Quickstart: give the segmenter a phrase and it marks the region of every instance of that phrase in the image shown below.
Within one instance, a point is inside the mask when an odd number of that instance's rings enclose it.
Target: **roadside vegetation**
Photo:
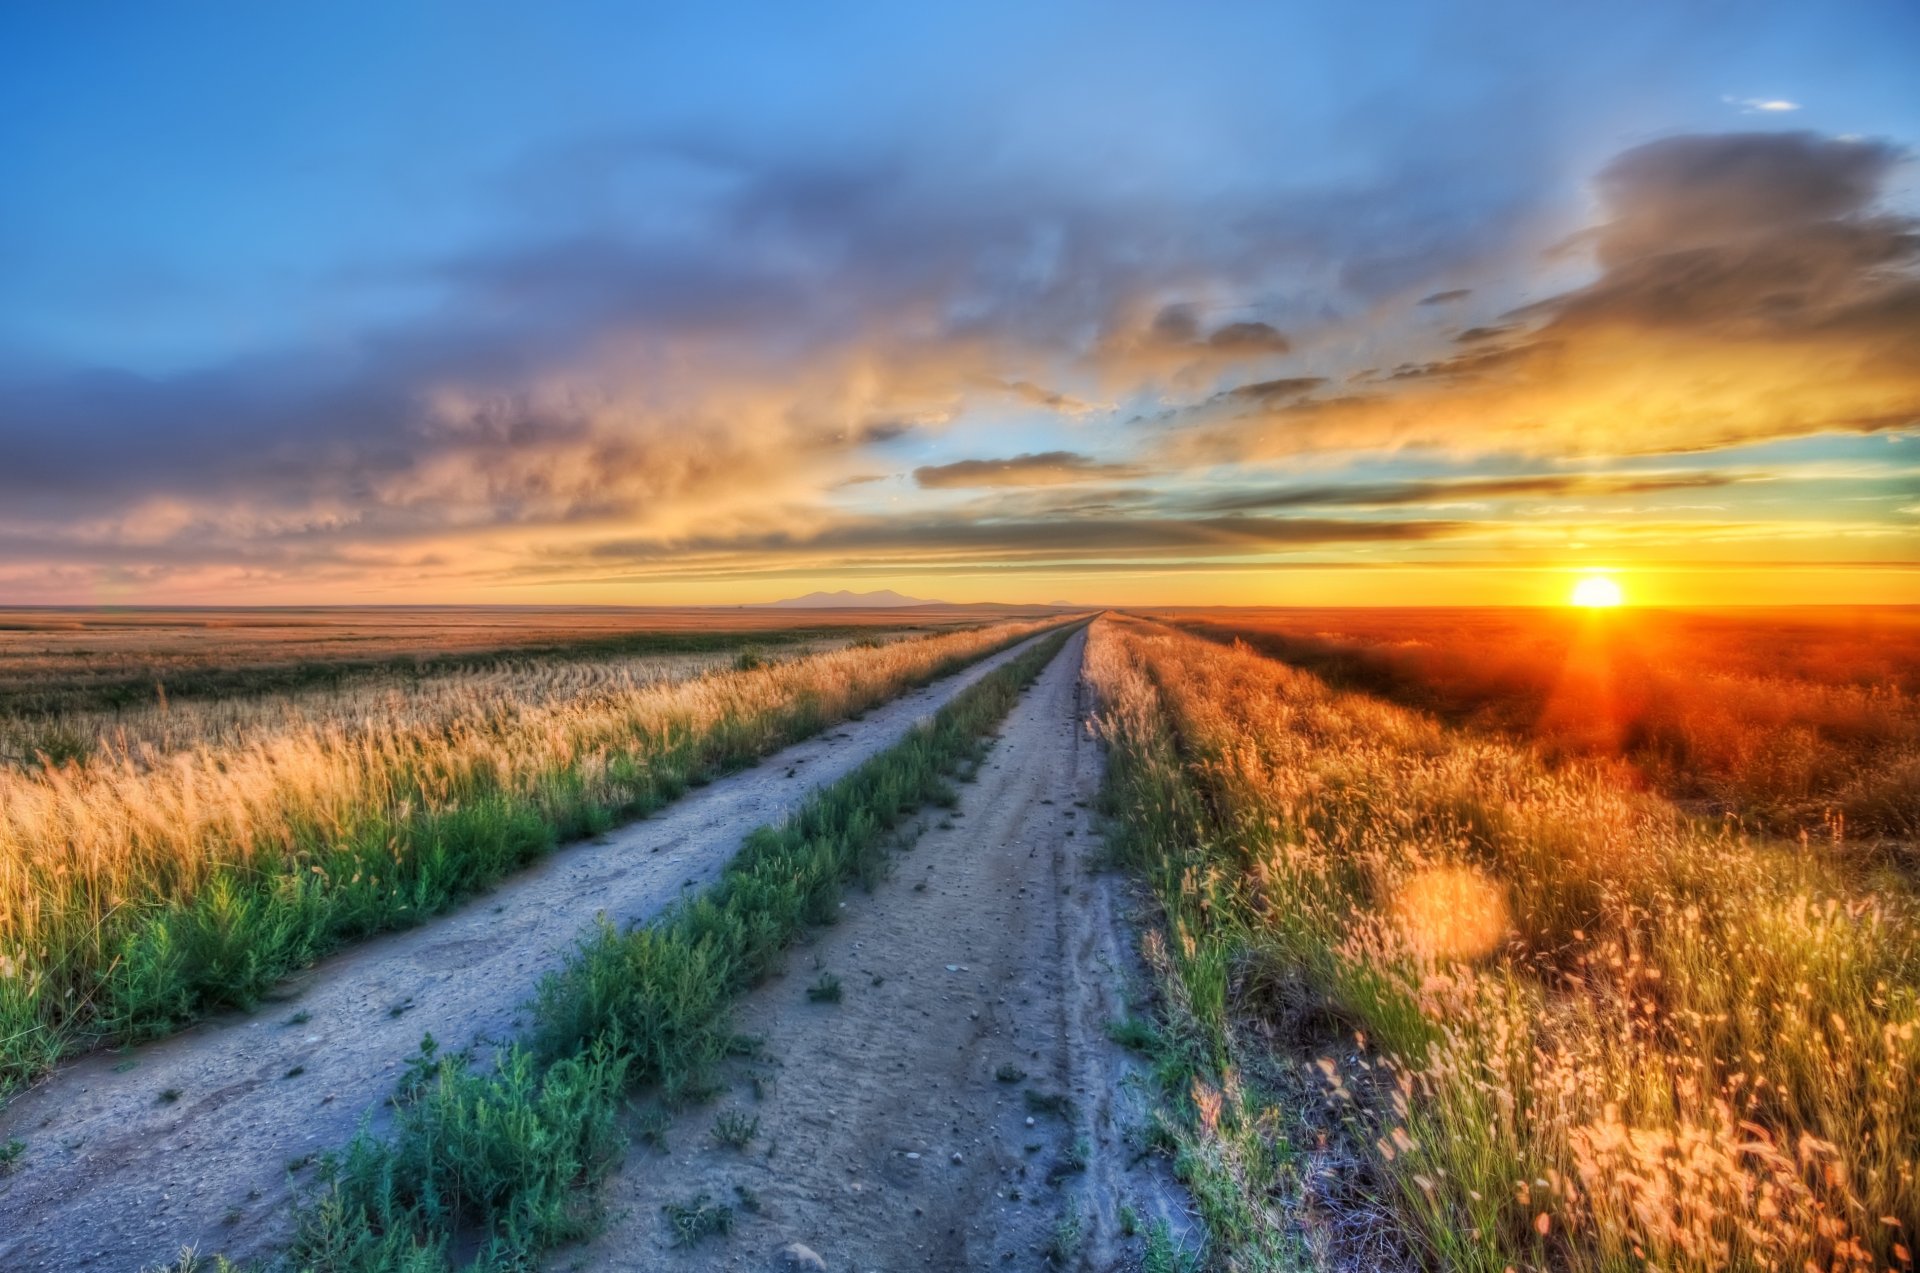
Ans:
[[[429,1039],[408,1067],[395,1099],[397,1117],[384,1135],[369,1130],[319,1164],[320,1180],[302,1208],[285,1267],[345,1273],[532,1267],[542,1253],[592,1231],[600,1221],[594,1187],[619,1158],[623,1102],[636,1085],[652,1086],[670,1103],[703,1099],[714,1092],[713,1069],[737,1041],[729,1018],[733,1000],[778,968],[782,953],[808,926],[834,922],[844,887],[881,880],[902,821],[923,805],[951,800],[950,780],[980,764],[992,729],[1071,634],[1063,630],[986,676],[895,746],[813,796],[791,820],[754,831],[717,884],[648,924],[623,931],[606,925],[586,935],[574,956],[542,985],[530,1036],[484,1057],[442,1053]],[[727,1232],[732,1207],[701,1195],[669,1208],[663,1220],[680,1245]],[[750,1144],[759,1125],[740,1111],[725,1111],[714,1122],[713,1136],[726,1145]],[[179,1268],[213,1267],[190,1257]]]
[[[296,610],[25,610],[0,607],[0,719],[36,719],[99,712],[115,721],[163,699],[174,708],[191,701],[348,691],[368,681],[412,682],[453,673],[489,671],[509,663],[587,662],[713,654],[756,645],[788,651],[808,645],[977,626],[997,616],[949,618],[919,615],[909,624],[884,612],[856,612],[829,620],[782,611],[467,608]]]
[[[1920,838],[1920,611],[1899,607],[1815,608],[1750,611],[1447,609],[1219,611],[1167,616],[1184,628],[1220,641],[1238,641],[1320,676],[1338,688],[1367,692],[1466,725],[1534,742],[1547,757],[1617,757],[1632,763],[1640,779],[1674,799],[1706,802],[1772,832],[1842,841]]]
[[[1024,638],[1044,624],[1007,623],[959,632],[830,650],[788,660],[742,659],[740,667],[677,680],[600,677],[570,665],[496,683],[494,692],[468,686],[343,716],[154,751],[107,749],[77,761],[0,769],[0,1094],[38,1074],[74,1046],[162,1034],[221,1006],[253,1004],[277,979],[347,941],[421,921],[571,838],[601,831],[674,798],[680,792]]]
[[[1232,1269],[1431,1267],[1455,1270],[1909,1270],[1920,1216],[1920,914],[1909,878],[1862,858],[1807,853],[1795,842],[1754,838],[1725,822],[1691,820],[1598,761],[1547,763],[1533,747],[1449,726],[1262,657],[1149,623],[1098,621],[1087,654],[1110,752],[1109,835],[1116,858],[1146,882],[1159,911],[1144,946],[1157,983],[1153,1030],[1128,1032],[1152,1054],[1165,1097],[1159,1131],[1211,1232],[1211,1266]]]

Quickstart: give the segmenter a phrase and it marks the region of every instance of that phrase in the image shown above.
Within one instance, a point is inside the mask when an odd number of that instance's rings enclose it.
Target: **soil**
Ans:
[[[1149,1100],[1141,1063],[1107,1038],[1107,1023],[1125,1017],[1130,989],[1140,977],[1126,920],[1130,897],[1120,876],[1102,870],[1093,810],[1104,756],[1086,727],[1091,694],[1081,677],[1082,631],[1019,701],[955,811],[928,813],[924,832],[871,894],[849,893],[839,921],[790,954],[785,972],[743,1000],[735,1025],[758,1049],[733,1065],[717,1101],[670,1116],[661,1150],[639,1136],[605,1192],[611,1222],[600,1239],[554,1258],[555,1269],[740,1270],[821,1267],[835,1270],[1136,1268],[1144,1239],[1123,1233],[1122,1207],[1133,1213],[1136,1234],[1158,1219],[1195,1244],[1182,1193],[1141,1143]],[[664,1209],[704,1198],[709,1207],[730,1206],[730,1232],[677,1247]],[[828,974],[840,979],[839,1002],[815,1002],[806,992]],[[742,1148],[716,1139],[723,1118],[753,1132]],[[818,1266],[783,1256],[797,1242],[822,1259]],[[1056,1242],[1063,1223],[1078,1216],[1077,1242]]]
[[[752,828],[790,815],[813,788],[833,782],[897,741],[911,725],[1029,645],[1031,641],[691,793],[653,817],[560,851],[490,893],[417,929],[358,944],[287,983],[274,1002],[249,1015],[231,1014],[148,1046],[86,1057],[66,1066],[0,1111],[0,1143],[19,1137],[27,1150],[0,1182],[0,1268],[15,1273],[39,1270],[132,1269],[173,1259],[184,1245],[244,1258],[267,1251],[287,1236],[291,1197],[301,1188],[314,1155],[343,1145],[364,1120],[379,1126],[400,1068],[428,1032],[445,1048],[513,1037],[537,983],[602,913],[619,924],[649,919],[682,894],[712,882]]]

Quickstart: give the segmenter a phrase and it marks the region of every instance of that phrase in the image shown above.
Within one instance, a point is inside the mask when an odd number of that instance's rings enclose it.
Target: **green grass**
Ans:
[[[783,702],[729,713],[707,728],[673,725],[610,744],[604,753],[558,762],[538,773],[507,779],[486,764],[393,773],[390,800],[289,825],[290,842],[239,854],[187,897],[114,912],[111,931],[96,954],[59,960],[58,976],[0,978],[0,1099],[52,1066],[64,1053],[107,1040],[125,1042],[160,1037],[222,1008],[252,1009],[286,975],[355,940],[421,923],[529,865],[566,841],[599,833],[664,806],[693,786],[734,771],[836,723],[808,693]],[[1020,633],[995,646],[941,659],[902,684],[878,687],[861,701],[875,702],[938,679],[1027,638]]]
[[[440,1057],[428,1038],[400,1086],[396,1130],[385,1138],[363,1131],[342,1151],[322,1160],[320,1185],[302,1204],[289,1264],[333,1273],[436,1273],[458,1265],[486,1270],[533,1266],[542,1252],[591,1232],[600,1219],[593,1188],[621,1152],[616,1117],[630,1085],[654,1083],[669,1102],[710,1093],[712,1068],[732,1047],[731,1002],[774,970],[786,948],[807,929],[830,919],[845,886],[866,876],[903,817],[945,790],[949,773],[984,756],[988,732],[1071,635],[1061,630],[968,688],[900,743],[810,798],[792,819],[754,831],[717,884],[649,924],[623,931],[602,924],[540,988],[531,1039],[502,1049],[485,1071],[463,1057]],[[729,1229],[733,1209],[702,1196],[664,1209],[677,1245]]]

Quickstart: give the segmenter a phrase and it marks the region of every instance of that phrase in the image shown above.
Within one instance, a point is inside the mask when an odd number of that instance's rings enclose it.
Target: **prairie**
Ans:
[[[774,660],[733,638],[729,659],[713,669],[695,654],[664,662],[656,655],[499,656],[417,675],[394,668],[357,669],[341,690],[250,693],[124,710],[64,710],[54,718],[72,749],[58,758],[44,749],[0,771],[0,1089],[28,1080],[77,1044],[161,1034],[220,1006],[251,1004],[280,977],[345,941],[421,920],[565,840],[648,810],[683,790],[1024,636],[1038,625],[1015,621],[895,638],[874,627],[853,648],[832,632],[751,632],[756,647],[777,635],[794,657]],[[14,712],[15,737],[47,727],[45,718]],[[385,631],[380,641],[416,641],[418,633]],[[625,633],[618,641],[658,644],[655,635]],[[713,632],[686,634],[725,652]]]
[[[1147,881],[1159,916],[1145,940],[1156,975],[1155,1020],[1143,1035],[1166,1091],[1164,1135],[1207,1222],[1220,1268],[1429,1266],[1452,1269],[1907,1269],[1920,1212],[1920,914],[1910,880],[1888,868],[1688,815],[1602,759],[1549,760],[1527,742],[1459,728],[1256,654],[1144,621],[1097,623],[1087,659],[1112,753],[1108,801],[1115,854]]]
[[[1213,639],[1240,640],[1346,688],[1371,693],[1461,724],[1533,741],[1548,755],[1625,758],[1645,783],[1670,796],[1751,818],[1765,828],[1790,834],[1911,838],[1920,833],[1920,610],[1901,607],[1807,607],[1716,611],[1479,609],[1165,611],[1166,620]]]

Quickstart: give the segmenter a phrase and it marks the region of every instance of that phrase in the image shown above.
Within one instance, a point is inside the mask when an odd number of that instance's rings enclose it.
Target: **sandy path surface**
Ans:
[[[840,921],[789,954],[785,972],[742,1001],[737,1029],[763,1042],[757,1054],[733,1064],[718,1102],[680,1113],[667,1128],[665,1152],[636,1140],[606,1191],[612,1224],[593,1244],[556,1254],[555,1269],[660,1270],[779,1269],[788,1243],[803,1243],[834,1270],[1116,1268],[1137,1260],[1141,1242],[1120,1235],[1121,1204],[1186,1231],[1179,1193],[1155,1160],[1140,1161],[1139,1131],[1147,1104],[1134,1060],[1106,1038],[1106,1022],[1125,1015],[1125,990],[1134,970],[1120,878],[1092,870],[1101,850],[1090,822],[1103,759],[1084,722],[1091,696],[1080,675],[1085,633],[1076,634],[1010,714],[976,781],[961,787],[958,811],[930,814],[926,832],[871,895],[850,891]],[[676,1248],[662,1209],[700,1196],[733,1208],[731,1233]],[[715,1121],[727,1115],[759,1121],[744,1149],[716,1143]],[[1063,1260],[1049,1254],[1058,1224],[1070,1213],[1081,1216],[1079,1249]],[[840,1003],[810,1003],[806,992],[824,972],[841,978]]]
[[[895,742],[917,721],[1042,637],[1037,637],[688,795],[660,812],[595,840],[566,847],[491,892],[422,927],[356,945],[287,983],[277,1000],[251,1015],[230,1015],[124,1054],[104,1053],[78,1060],[0,1111],[0,1143],[18,1136],[28,1147],[12,1172],[0,1176],[0,1267],[9,1273],[77,1269],[132,1270],[172,1258],[184,1243],[241,1257],[258,1253],[286,1236],[290,1195],[309,1156],[343,1145],[364,1117],[381,1118],[401,1065],[428,1031],[446,1048],[513,1035],[541,975],[554,967],[599,913],[623,923],[651,917],[686,891],[713,882],[751,828],[788,816],[813,788],[835,781]]]

